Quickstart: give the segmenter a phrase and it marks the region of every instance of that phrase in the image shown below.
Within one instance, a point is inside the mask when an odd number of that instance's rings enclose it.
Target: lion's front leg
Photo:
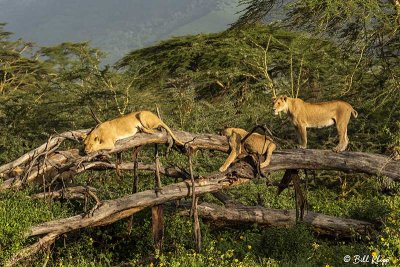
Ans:
[[[269,165],[272,158],[272,154],[275,149],[276,149],[276,145],[272,143],[268,146],[267,152],[265,153],[266,157],[265,161],[264,162],[260,164],[260,168],[264,168],[268,166]]]
[[[110,138],[108,138],[100,141],[100,145],[98,149],[96,150],[111,150],[115,148],[115,142],[117,141]]]
[[[305,149],[307,148],[307,134],[306,127],[302,125],[298,125],[297,127],[296,125],[298,138],[299,146],[300,148]]]
[[[229,139],[229,144],[231,151],[228,157],[225,162],[219,169],[220,172],[223,172],[227,170],[230,165],[237,157],[241,152],[241,139],[239,135],[234,133]]]

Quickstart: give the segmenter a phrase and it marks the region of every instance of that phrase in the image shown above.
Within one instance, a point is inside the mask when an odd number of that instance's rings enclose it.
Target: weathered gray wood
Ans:
[[[162,251],[163,242],[164,236],[164,209],[162,204],[151,207],[152,209],[152,230],[153,242],[154,248],[160,252]]]
[[[27,182],[34,182],[36,181],[41,182],[42,175],[48,180],[52,180],[56,175],[60,178],[64,178],[71,177],[87,170],[99,170],[116,169],[116,164],[103,161],[94,161],[81,163],[80,165],[67,163],[69,156],[67,156],[77,154],[77,150],[73,149],[68,151],[63,151],[63,153],[53,153],[45,163],[40,166],[35,165],[32,169],[31,173],[28,175]],[[0,183],[0,191],[13,188],[18,188],[22,186],[22,181],[17,177],[10,178]],[[179,178],[183,177],[182,171],[176,167],[160,167],[160,173],[167,176]],[[118,168],[121,171],[134,170],[134,162],[126,162],[120,164]],[[138,163],[138,170],[151,171],[155,171],[155,164],[148,164]]]
[[[149,190],[126,196],[118,199],[105,201],[98,209],[94,211],[92,216],[82,218],[83,215],[79,215],[68,218],[47,222],[31,228],[28,236],[32,236],[56,232],[64,233],[69,231],[91,226],[110,223],[129,216],[142,209],[191,195],[191,182],[187,180],[186,181],[169,185],[163,187],[157,198],[155,190]],[[216,172],[204,178],[195,180],[196,193],[200,195],[209,192],[215,192],[229,187],[247,182],[254,176],[253,169],[247,162],[240,162],[236,164],[232,173],[222,173]]]
[[[373,175],[384,175],[396,181],[400,181],[400,161],[396,161],[386,156],[372,153],[354,152],[346,151],[338,153],[328,150],[304,149],[288,149],[274,152],[272,162],[264,171],[271,170],[269,171],[289,169],[304,169],[327,170],[334,170],[365,173]]]
[[[231,204],[225,207],[209,203],[200,203],[198,207],[199,216],[204,219],[213,221],[213,224],[226,226],[227,225],[239,225],[256,223],[260,225],[276,227],[290,227],[296,224],[296,210],[288,210],[272,209],[256,206],[233,205]],[[312,230],[317,234],[326,235],[342,238],[348,238],[353,237],[356,235],[364,236],[369,234],[376,228],[374,224],[367,222],[358,220],[335,217],[309,211],[305,213],[303,222],[310,225]],[[189,210],[184,213],[188,214]]]
[[[33,236],[47,234],[53,237],[75,230],[87,227],[91,227],[108,224],[129,216],[147,207],[155,206],[170,201],[176,200],[191,195],[192,184],[189,180],[184,182],[163,186],[158,198],[154,190],[149,190],[130,195],[114,200],[106,200],[89,216],[82,214],[67,218],[51,221],[32,227],[27,234],[27,236]],[[207,177],[195,180],[196,193],[199,195],[210,192],[216,192],[229,187],[247,182],[255,176],[255,171],[252,166],[244,161],[237,163],[225,173],[216,172],[209,175]],[[308,213],[303,220],[317,223],[315,228],[321,227],[320,233],[337,231],[346,233],[347,229],[352,227],[361,232],[363,226],[367,229],[372,225],[365,222],[362,227],[359,227],[359,222],[351,220],[344,223],[340,220],[336,222],[331,217],[322,217],[318,214]],[[296,157],[303,154],[303,160],[309,168],[326,168],[341,164],[339,159],[346,158],[346,161],[357,161],[350,155],[343,155],[327,151],[320,151],[332,159],[330,164],[326,163],[319,165],[313,162],[313,157],[317,157],[319,151],[309,150],[295,150],[292,154]],[[273,170],[285,169],[287,164],[298,164],[281,155],[285,155],[285,151],[277,153],[276,163],[271,163],[270,169]],[[295,217],[295,213],[284,213],[276,211],[274,224],[277,225],[288,225]],[[341,168],[358,169],[353,163]],[[330,225],[328,224],[333,222],[338,224],[338,226],[329,230]],[[246,211],[242,209],[238,214],[239,218],[244,216]],[[260,216],[255,216],[256,222],[267,215],[263,214]],[[396,166],[397,162],[389,162],[391,168]],[[314,159],[317,163],[321,159]],[[324,222],[328,225],[323,228]],[[14,257],[20,259],[18,254]],[[362,158],[365,155],[357,155]],[[297,165],[296,168],[301,168]]]
[[[34,182],[38,180],[43,180],[38,178],[44,177],[48,180],[57,175],[63,177],[74,174],[78,173],[86,169],[81,168],[74,172],[71,170],[76,166],[70,162],[74,162],[79,156],[79,151],[76,149],[71,149],[71,150],[52,153],[47,158],[44,162],[39,162],[32,166],[30,171],[26,178],[25,182],[30,183]],[[20,188],[23,184],[21,177],[14,177],[8,179],[4,181],[0,184],[0,191],[7,189],[14,188]],[[94,163],[86,163],[87,167],[92,167]]]
[[[108,224],[129,216],[147,207],[151,207],[190,195],[192,183],[186,181],[163,187],[158,197],[153,189],[112,200],[107,200],[89,216],[82,214],[68,218],[51,221],[32,227],[26,236],[32,236],[48,234],[41,240],[17,254],[10,260],[15,263],[37,251],[43,244],[53,242],[59,235],[78,229]],[[291,169],[317,169],[359,172],[375,175],[383,175],[400,182],[400,161],[395,161],[388,157],[376,154],[357,152],[347,152],[337,153],[327,150],[299,149],[276,151],[273,155],[271,163],[268,167],[263,169],[264,172]],[[30,182],[42,177],[51,179],[55,177],[64,175],[71,176],[89,169],[108,169],[115,168],[115,164],[100,161],[92,155],[86,156],[80,155],[77,149],[66,151],[53,151],[66,139],[72,139],[78,141],[87,130],[79,130],[64,133],[52,138],[48,142],[10,163],[0,166],[0,175],[8,176],[15,167],[29,169],[29,173],[25,174],[26,180]],[[204,178],[195,180],[196,194],[200,195],[209,192],[215,192],[236,185],[247,182],[255,176],[255,170],[247,162],[240,162],[224,173],[213,173]],[[357,232],[368,231],[373,228],[371,224],[353,220],[344,220],[310,212],[304,216],[304,220],[309,223],[322,234],[332,234],[336,232],[346,236],[350,233],[349,228],[353,228]],[[242,208],[232,212],[229,216],[249,217],[238,221],[254,220],[261,223],[286,226],[291,225],[295,217],[294,211],[250,210]],[[175,135],[184,142],[190,143],[190,147],[194,149],[204,149],[228,152],[229,148],[226,138],[221,136],[209,134],[193,134],[181,131],[174,131]],[[115,148],[107,153],[116,153],[147,144],[168,144],[168,135],[162,131],[154,134],[139,133],[133,137],[117,142]],[[0,184],[0,190],[15,187],[23,185],[18,177],[12,177]],[[159,168],[161,172],[176,177],[183,177],[188,176],[176,168],[171,170]],[[134,163],[123,163],[118,167],[122,170],[130,170],[134,168]],[[139,169],[155,170],[154,165],[147,165],[139,164]],[[35,158],[34,164],[25,164]],[[226,215],[220,218],[228,220]]]
[[[0,174],[2,174],[6,173],[12,169],[28,161],[34,157],[39,155],[46,151],[50,150],[54,147],[58,145],[66,139],[70,139],[78,141],[82,136],[82,134],[86,133],[90,130],[86,129],[81,130],[71,131],[70,131],[59,134],[49,139],[48,141],[37,148],[23,155],[17,159],[9,163],[0,166]]]
[[[334,170],[365,173],[375,175],[384,175],[396,181],[400,181],[400,161],[396,161],[386,156],[377,154],[358,152],[351,152],[347,151],[338,153],[328,150],[302,149],[291,149],[274,152],[271,163],[263,172],[291,169],[313,169]],[[48,176],[54,175],[55,166],[65,172],[77,173],[92,168],[101,168],[101,165],[111,169],[110,164],[97,162],[96,164],[87,161],[92,160],[91,157],[79,155],[70,151],[57,151],[49,155],[47,162],[38,163],[27,176],[29,181],[34,181],[35,177]],[[184,142],[189,142],[192,149],[206,149],[227,152],[229,148],[225,137],[209,134],[193,134],[181,131],[174,131],[177,137]],[[117,142],[116,148],[107,153],[114,153],[143,145],[155,143],[164,144],[168,143],[168,137],[166,133],[158,132],[154,134],[138,133],[133,137]],[[8,170],[13,166],[20,166],[24,162],[28,160],[32,155],[24,156],[12,163],[1,166],[0,170]],[[11,178],[0,184],[0,190],[20,186],[19,182]],[[75,138],[86,130],[70,132],[70,138]],[[70,154],[74,154],[72,158],[64,155]],[[134,166],[126,165],[129,170]],[[125,166],[121,165],[119,169],[123,170]],[[42,146],[38,151],[44,151]]]

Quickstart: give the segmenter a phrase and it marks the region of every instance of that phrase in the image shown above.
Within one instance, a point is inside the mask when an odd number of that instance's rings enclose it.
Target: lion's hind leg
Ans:
[[[141,130],[146,133],[149,134],[154,134],[158,132],[154,129],[148,128],[143,127]]]
[[[336,152],[341,152],[345,150],[347,148],[349,141],[347,134],[347,127],[350,119],[351,113],[347,114],[344,114],[342,118],[338,118],[336,125],[338,133],[339,140],[339,144],[332,150]]]
[[[154,114],[150,112],[143,111],[139,113],[136,118],[138,119],[139,123],[138,128],[139,126],[140,130],[148,134],[153,134],[157,133],[156,128],[157,128],[161,125],[159,125],[160,119]]]

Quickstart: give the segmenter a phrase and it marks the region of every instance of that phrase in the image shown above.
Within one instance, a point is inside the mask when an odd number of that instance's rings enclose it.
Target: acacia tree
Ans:
[[[245,6],[239,19],[231,26],[234,28],[242,27],[245,25],[253,24],[264,20],[274,6],[281,6],[287,9],[286,17],[279,25],[292,29],[305,31],[333,41],[338,44],[345,50],[359,55],[363,58],[367,57],[371,60],[383,60],[382,67],[391,72],[395,71],[390,66],[398,62],[398,54],[400,47],[400,36],[398,32],[400,25],[400,1],[396,0],[351,0],[347,1],[335,0],[307,0],[287,1],[265,0],[241,0],[240,4]]]
[[[46,74],[45,70],[36,57],[33,44],[19,39],[15,41],[9,40],[12,33],[4,30],[5,23],[0,23],[0,93],[3,95],[16,90],[23,90],[27,89],[38,88],[43,81],[42,79]]]
[[[278,26],[297,31],[302,31],[317,37],[328,40],[336,44],[342,50],[342,56],[352,58],[354,62],[345,76],[347,88],[338,88],[339,96],[356,96],[358,103],[353,104],[362,109],[364,118],[374,117],[378,124],[370,127],[376,127],[380,132],[382,128],[392,135],[392,142],[399,143],[400,137],[399,128],[396,124],[400,117],[398,106],[400,105],[400,36],[399,32],[400,22],[400,0],[350,0],[346,1],[336,0],[242,0],[238,3],[244,6],[241,16],[232,26],[233,30],[265,21],[274,8],[283,8],[287,10],[285,19],[275,22]],[[330,64],[321,60],[321,65]],[[336,73],[334,68],[332,74]],[[338,61],[342,59],[338,56]]]

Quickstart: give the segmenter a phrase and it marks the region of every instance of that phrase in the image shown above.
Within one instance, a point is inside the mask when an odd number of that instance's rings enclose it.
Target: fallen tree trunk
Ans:
[[[396,181],[400,181],[400,161],[396,161],[386,156],[377,154],[347,151],[338,153],[328,150],[300,149],[291,149],[274,152],[271,163],[268,167],[262,171],[266,172],[290,169],[311,169],[334,170],[365,173],[375,175],[384,175]],[[54,174],[61,176],[71,176],[86,170],[91,169],[114,168],[110,162],[100,161],[92,162],[93,157],[81,155],[76,149],[67,151],[56,151],[51,154],[45,159],[29,169],[30,173],[26,174],[27,181],[33,181],[40,177],[54,176]],[[229,149],[226,138],[221,136],[209,134],[193,134],[186,132],[178,131],[174,131],[178,138],[184,142],[188,142],[192,148],[199,149],[207,149],[227,152]],[[143,145],[155,143],[164,144],[168,143],[168,137],[166,133],[161,132],[153,134],[138,133],[133,137],[122,140],[116,143],[116,147],[107,153],[112,153],[119,152]],[[0,186],[0,190],[21,186],[20,178],[13,177],[3,182]],[[12,167],[20,166],[24,161],[20,159],[12,163],[1,166],[0,170],[9,169],[11,165]],[[127,169],[133,169],[133,164],[126,163],[120,166],[120,170]],[[71,132],[75,139],[80,139],[77,137],[87,130]],[[27,159],[28,155],[20,158]],[[20,165],[16,165],[19,161]]]
[[[44,176],[46,180],[50,180],[56,176],[59,178],[71,178],[76,175],[87,170],[109,170],[116,169],[117,164],[103,161],[84,162],[78,166],[69,164],[62,165],[68,161],[68,155],[72,155],[76,150],[70,150],[71,153],[62,153],[53,154],[48,161],[46,161],[42,167],[38,166],[34,167],[32,172],[28,175],[27,182],[40,182],[42,181],[41,177]],[[160,167],[160,173],[167,176],[175,178],[181,178],[185,177],[185,173],[180,168],[173,166],[168,167]],[[0,191],[7,189],[21,187],[23,184],[21,179],[17,177],[13,178],[10,178],[4,181],[0,185]],[[134,162],[123,162],[117,167],[121,171],[134,170]],[[149,171],[155,171],[155,168],[154,164],[150,164],[138,163],[138,170]]]
[[[234,205],[230,204],[225,207],[209,203],[202,203],[198,205],[198,212],[200,217],[210,221],[219,226],[229,226],[248,224],[257,224],[272,227],[282,227],[287,228],[296,225],[296,210],[290,210],[271,209],[258,206],[254,206]],[[332,236],[338,238],[350,238],[356,235],[361,236],[365,236],[370,234],[375,230],[375,225],[371,223],[359,220],[339,218],[309,211],[305,213],[303,222],[310,225],[312,231],[318,234],[323,235]],[[188,215],[189,211],[185,210],[185,215]]]
[[[39,180],[41,181],[44,179],[38,179],[43,177],[46,181],[58,175],[60,178],[70,176],[72,173],[75,174],[80,172],[72,172],[71,169],[76,166],[70,164],[71,162],[75,162],[78,157],[79,159],[79,151],[76,149],[72,149],[67,151],[61,151],[53,153],[46,158],[30,167],[29,173],[24,173],[16,177],[10,178],[3,181],[0,185],[0,191],[3,190],[13,188],[17,188],[21,187],[25,183],[31,183]],[[25,179],[22,177],[25,176]]]
[[[21,165],[35,157],[36,157],[54,148],[59,146],[65,139],[69,139],[77,141],[82,138],[82,134],[86,133],[90,130],[87,129],[82,130],[70,131],[59,134],[53,137],[50,137],[48,141],[37,148],[23,155],[17,159],[9,163],[0,166],[0,174],[3,175],[15,168]]]
[[[68,218],[47,222],[31,228],[27,236],[33,236],[45,234],[50,237],[49,242],[59,235],[78,229],[108,224],[129,216],[145,208],[150,207],[191,195],[191,183],[187,181],[163,187],[157,198],[155,191],[150,190],[126,196],[120,199],[104,201],[102,205],[89,216],[82,214]],[[387,157],[381,155],[353,152],[336,153],[325,150],[296,150],[275,151],[270,165],[262,171],[272,171],[303,168],[308,169],[332,169],[385,175],[400,182],[400,162],[394,161]],[[88,169],[116,168],[111,162],[104,162],[90,156],[84,156],[68,151],[58,151],[46,156],[45,160],[51,159],[53,164],[43,165],[50,167],[40,174],[40,168],[36,168],[37,173],[44,176],[57,169],[59,175],[66,173],[73,175]],[[215,192],[225,188],[247,182],[256,175],[255,170],[249,163],[242,161],[237,163],[225,173],[214,173],[195,182],[196,192],[199,195],[209,192]],[[200,149],[208,149],[228,152],[228,146],[225,137],[214,135],[196,135],[184,132],[175,132],[179,139],[189,142],[191,146]],[[168,139],[165,133],[160,132],[155,134],[138,134],[133,137],[117,143],[116,148],[108,153],[118,152],[149,143],[167,143]],[[18,253],[10,259],[9,264],[28,256]],[[133,163],[121,164],[120,169],[133,169]],[[36,251],[37,243],[23,251]],[[55,154],[64,156],[61,162],[57,162]],[[152,165],[147,165],[142,168],[153,169]],[[183,174],[176,170],[176,177]],[[27,177],[34,177],[29,173]],[[310,220],[316,219],[311,216]]]
[[[389,177],[395,181],[400,182],[400,161],[396,161],[386,156],[378,154],[359,152],[354,152],[346,151],[338,153],[328,150],[304,149],[289,149],[291,150],[286,150],[274,152],[271,163],[264,171],[272,170],[301,169],[330,170],[336,170],[350,172],[356,172],[365,173],[373,175],[381,175]]]

